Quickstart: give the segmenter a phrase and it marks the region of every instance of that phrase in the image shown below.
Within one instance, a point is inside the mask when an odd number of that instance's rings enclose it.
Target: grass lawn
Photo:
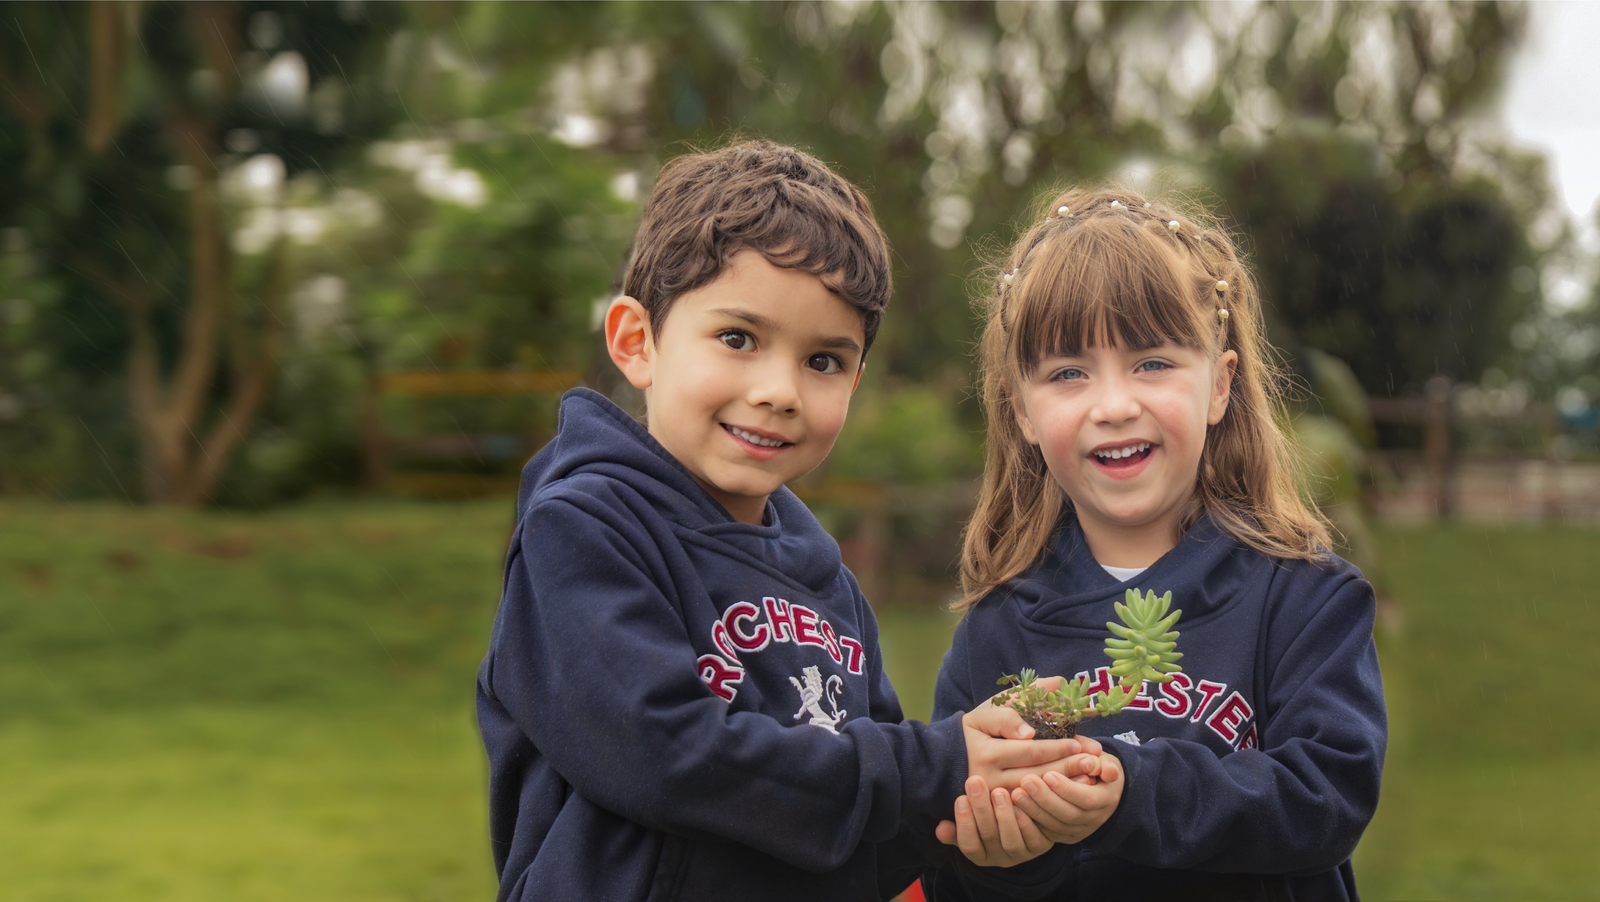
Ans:
[[[1600,838],[1600,685],[1593,676],[1600,663],[1600,585],[1600,533],[1592,529],[1439,526],[1381,529],[1382,565],[1401,614],[1399,630],[1379,634],[1391,719],[1391,743],[1380,810],[1357,853],[1357,871],[1364,893],[1376,899],[1600,899],[1600,859],[1593,851]]]
[[[492,620],[510,511],[503,501],[466,504],[328,504],[257,514],[156,511],[113,506],[0,503],[0,773],[0,867],[8,900],[462,900],[491,898],[493,883],[485,833],[482,756],[472,718],[472,681]],[[1588,771],[1600,762],[1600,685],[1587,677],[1600,654],[1578,644],[1600,620],[1593,559],[1600,532],[1431,526],[1382,530],[1389,587],[1403,613],[1401,628],[1379,636],[1394,729],[1382,807],[1358,854],[1358,873],[1367,898],[1600,898],[1600,861],[1589,849],[1600,832],[1600,784]],[[954,618],[936,609],[889,608],[880,613],[886,661],[909,716],[924,717]]]
[[[313,506],[256,515],[152,511],[109,506],[0,505],[0,765],[8,790],[0,795],[0,867],[8,900],[460,900],[493,898],[494,884],[485,828],[484,767],[472,718],[473,678],[491,625],[511,504],[413,505]]]

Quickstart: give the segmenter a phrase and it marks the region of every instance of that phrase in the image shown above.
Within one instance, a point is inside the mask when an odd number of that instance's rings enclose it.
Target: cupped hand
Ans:
[[[1012,800],[1018,812],[1027,816],[1045,837],[1055,842],[1073,844],[1081,841],[1099,829],[1117,809],[1124,787],[1124,773],[1118,758],[1102,750],[1096,755],[1083,754],[1072,757],[1067,763],[1066,776],[1055,772],[1023,777],[1020,787],[1012,791]]]
[[[981,866],[1008,867],[1030,860],[1046,852],[1053,844],[1028,817],[1012,804],[1010,793],[1003,789],[989,790],[981,777],[970,777],[966,784],[966,794],[955,799],[954,821],[941,821],[936,830],[936,836],[943,843],[957,846],[968,859]]]

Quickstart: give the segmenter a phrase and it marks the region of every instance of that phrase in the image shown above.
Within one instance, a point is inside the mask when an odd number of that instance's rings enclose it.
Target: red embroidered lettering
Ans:
[[[1241,739],[1238,749],[1243,750],[1249,748],[1259,748],[1259,743],[1256,723],[1251,723]]]
[[[1214,682],[1206,680],[1201,680],[1197,687],[1201,694],[1201,698],[1196,706],[1194,714],[1190,717],[1190,722],[1199,722],[1213,698],[1227,689],[1227,684]]]
[[[820,630],[825,647],[832,659],[837,663],[842,661],[838,638],[834,629],[828,621],[824,620],[820,624]]]
[[[772,631],[765,623],[757,623],[753,631],[747,633],[740,626],[740,620],[754,621],[761,613],[761,609],[748,602],[740,601],[730,606],[724,613],[722,621],[729,633],[735,646],[742,651],[749,652],[761,651],[771,642]]]
[[[730,660],[739,663],[739,658],[730,635],[723,621],[714,621],[711,628],[711,636],[714,644]]]
[[[849,660],[848,669],[851,674],[862,674],[863,645],[857,640],[841,635],[838,639],[839,643],[848,654]]]
[[[818,616],[814,611],[797,603],[791,606],[791,620],[794,630],[795,641],[800,644],[811,645],[822,647],[824,643],[820,634],[817,630]]]
[[[767,597],[763,599],[773,634],[772,642],[782,642],[793,641],[794,633],[791,619],[792,613],[790,604],[785,600]]]
[[[1253,711],[1238,691],[1234,691],[1218,708],[1216,712],[1206,721],[1207,725],[1232,746],[1236,745],[1239,735],[1238,727],[1252,716]]]
[[[1094,679],[1088,684],[1086,697],[1091,699],[1096,694],[1108,694],[1112,685],[1109,667],[1098,667],[1094,672]],[[1086,670],[1075,675],[1074,680],[1089,678]]]
[[[702,680],[712,692],[730,703],[738,693],[735,684],[742,682],[744,675],[744,669],[736,665],[730,665],[719,656],[712,654],[700,656],[696,663],[699,675]]]
[[[1170,681],[1159,684],[1159,691],[1163,698],[1155,703],[1155,709],[1169,718],[1182,718],[1190,712],[1192,701],[1186,690],[1193,688],[1193,681],[1184,673],[1174,673]]]
[[[1125,707],[1126,710],[1149,710],[1152,705],[1152,700],[1148,694],[1149,686],[1149,681],[1141,681],[1137,695],[1133,699],[1129,701]]]

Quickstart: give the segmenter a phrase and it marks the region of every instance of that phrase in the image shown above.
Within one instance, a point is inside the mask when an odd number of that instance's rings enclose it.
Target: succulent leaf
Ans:
[[[1139,694],[1145,682],[1166,683],[1183,668],[1176,663],[1184,655],[1175,651],[1179,633],[1171,629],[1181,616],[1181,610],[1170,611],[1171,591],[1159,597],[1152,591],[1127,590],[1124,602],[1114,602],[1114,608],[1122,623],[1106,622],[1113,637],[1105,640],[1105,654],[1114,661],[1108,671],[1118,682],[1091,704],[1090,684],[1087,675],[1064,681],[1053,691],[1046,692],[1037,685],[1037,672],[1026,667],[1016,675],[1003,675],[998,683],[1009,687],[996,696],[995,702],[1011,708],[1023,716],[1059,724],[1074,724],[1088,716],[1108,716],[1121,710]]]
[[[1110,672],[1123,680],[1151,680],[1164,683],[1170,679],[1168,674],[1182,670],[1175,662],[1183,656],[1175,651],[1178,633],[1170,629],[1181,616],[1182,610],[1170,611],[1171,591],[1159,597],[1151,590],[1142,595],[1138,590],[1128,589],[1125,596],[1126,603],[1116,602],[1114,608],[1125,624],[1107,623],[1107,628],[1118,638],[1106,640],[1105,652],[1114,662]]]

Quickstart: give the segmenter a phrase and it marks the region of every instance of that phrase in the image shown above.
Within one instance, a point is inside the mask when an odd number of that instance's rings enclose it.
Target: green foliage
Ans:
[[[906,483],[933,483],[976,474],[982,470],[981,436],[960,421],[958,408],[952,404],[949,394],[936,387],[898,382],[884,388],[869,367],[862,389],[852,401],[849,418],[827,462],[830,473],[850,479]]]
[[[1297,373],[1321,394],[1329,388],[1316,362],[1299,360],[1303,348],[1311,346],[1347,362],[1364,393],[1384,396],[1417,393],[1430,376],[1443,373],[1459,380],[1500,362],[1508,351],[1511,326],[1528,312],[1532,296],[1512,290],[1511,276],[1516,267],[1531,262],[1535,255],[1523,235],[1528,226],[1506,187],[1490,183],[1441,182],[1424,187],[1388,176],[1376,146],[1328,128],[1307,127],[1286,132],[1255,146],[1223,150],[1211,161],[1212,183],[1231,221],[1242,231],[1266,303],[1270,339],[1295,360]]]
[[[1092,710],[1085,696],[1087,679],[1071,680],[1063,679],[1055,690],[1047,692],[1038,685],[1036,671],[1025,667],[1018,675],[1006,675],[997,680],[998,684],[1011,687],[997,695],[997,702],[1014,710],[1025,718],[1063,728],[1079,723]]]
[[[380,214],[358,223],[336,214],[320,239],[290,243],[291,287],[331,274],[346,284],[337,324],[303,329],[298,307],[283,369],[221,492],[228,502],[267,503],[356,482],[361,393],[372,376],[392,368],[571,367],[602,388],[610,373],[592,330],[592,308],[617,286],[633,218],[661,161],[736,133],[757,134],[809,148],[866,189],[894,248],[896,295],[834,464],[840,476],[931,484],[975,473],[983,423],[967,386],[975,330],[968,277],[1023,226],[1029,201],[1060,182],[1098,179],[1135,160],[1217,199],[1255,252],[1276,344],[1297,361],[1309,345],[1346,359],[1365,391],[1395,395],[1441,370],[1466,379],[1491,364],[1513,371],[1507,331],[1538,299],[1507,280],[1546,252],[1524,236],[1551,204],[1545,173],[1526,155],[1471,145],[1460,124],[1494,95],[1526,14],[1507,4],[1339,3],[1310,14],[1295,4],[749,4],[522,4],[484,1],[449,5],[144,4],[124,8],[117,142],[93,153],[85,145],[93,71],[89,7],[15,3],[0,43],[0,228],[25,228],[56,299],[40,308],[30,345],[49,359],[49,400],[28,408],[29,446],[78,451],[0,458],[0,489],[138,496],[142,470],[125,394],[130,322],[109,285],[150,286],[160,367],[175,365],[194,281],[182,144],[171,139],[174,110],[188,110],[212,122],[221,174],[262,153],[283,160],[286,188],[273,204],[228,200],[225,229],[233,238],[265,207],[322,213],[370,202]],[[425,146],[485,189],[481,205],[444,201],[418,188],[421,171],[380,162],[382,148]],[[209,94],[216,80],[250,82],[278,55],[293,51],[306,63],[305,110],[286,115],[253,89]],[[241,327],[260,327],[264,258],[258,248],[234,254]],[[1188,79],[1152,46],[1207,45],[1216,67]],[[229,336],[207,407],[222,404],[244,355]],[[194,39],[199,10],[216,11],[232,57]],[[282,33],[269,47],[251,29],[257,15],[270,15]],[[1366,62],[1375,41],[1394,64],[1381,72]]]
[[[1091,704],[1087,676],[1063,680],[1055,690],[1047,692],[1037,685],[1037,673],[1024,668],[1019,675],[1003,675],[998,684],[1009,686],[995,700],[1025,716],[1060,725],[1075,724],[1087,716],[1116,714],[1137,696],[1144,681],[1162,683],[1170,681],[1172,674],[1183,669],[1175,662],[1184,656],[1175,650],[1179,632],[1170,629],[1181,616],[1181,609],[1168,613],[1171,601],[1170,590],[1158,598],[1152,590],[1142,596],[1136,589],[1128,589],[1123,602],[1114,602],[1114,608],[1122,623],[1106,622],[1114,637],[1106,639],[1105,654],[1114,661],[1109,671],[1118,683]]]

